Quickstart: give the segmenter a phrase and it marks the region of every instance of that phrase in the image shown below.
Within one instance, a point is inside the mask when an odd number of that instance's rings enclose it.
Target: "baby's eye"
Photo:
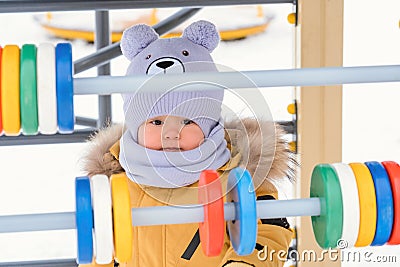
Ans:
[[[183,124],[186,125],[188,125],[194,123],[192,120],[186,119],[184,121],[183,119]]]
[[[146,56],[146,59],[150,59],[151,58],[151,54],[150,54]]]
[[[154,120],[150,122],[151,124],[156,125],[161,125],[162,123],[162,121],[160,120]]]
[[[188,56],[189,54],[190,53],[186,50],[183,50],[182,53],[184,56]]]

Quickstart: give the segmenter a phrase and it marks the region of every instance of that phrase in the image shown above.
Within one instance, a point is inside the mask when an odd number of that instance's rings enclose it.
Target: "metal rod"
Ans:
[[[95,18],[96,22],[95,33],[95,41],[96,49],[98,50],[109,45],[111,41],[109,22],[109,11],[95,11]],[[111,95],[98,95],[98,116],[97,128],[102,128],[106,127],[108,123],[112,121]],[[110,75],[110,63],[107,63],[97,67],[98,76],[106,75]]]
[[[297,199],[283,200],[273,200],[257,201],[257,212],[258,218],[266,219],[271,218],[291,217],[302,216],[319,216],[321,213],[320,198],[312,198]]]
[[[77,74],[89,69],[106,63],[110,61],[110,60],[119,56],[122,54],[119,46],[119,42],[99,50],[94,53],[79,59],[74,62],[74,74]]]
[[[254,87],[260,88],[265,87],[298,86],[315,86],[360,83],[395,82],[400,82],[400,65],[385,65],[381,66],[347,67],[306,68],[298,69],[236,72],[212,72],[176,74],[160,75],[154,75],[150,80],[148,75],[126,76],[111,76],[95,78],[78,78],[74,80],[74,91],[76,95],[122,93],[134,93],[139,90],[154,91],[165,91],[174,88],[179,87],[183,90],[214,90],[217,88],[229,88],[234,89]]]
[[[75,124],[77,125],[90,127],[95,128],[97,127],[97,120],[92,118],[88,118],[79,116],[76,116],[75,119]]]
[[[12,215],[6,215],[0,216],[0,233],[15,232],[44,231],[55,230],[76,229],[75,218],[75,212],[64,212],[62,213],[52,213],[34,214]]]
[[[118,42],[96,51],[96,52],[75,61],[74,64],[74,73],[77,74],[84,71],[108,62],[112,59],[122,55],[120,48],[120,42]],[[154,30],[160,35],[162,35],[168,32],[197,13],[202,8],[182,8],[182,9],[165,19],[157,24],[153,26]]]
[[[145,226],[167,224],[198,223],[204,221],[204,213],[202,205],[195,205],[184,207],[174,206],[162,206],[143,208],[132,208],[132,226]],[[287,217],[300,216],[316,216],[320,215],[320,203],[319,198],[309,198],[307,199],[277,200],[260,200],[256,202],[257,208],[257,217],[263,219]],[[235,211],[235,203],[230,202],[224,204],[224,217],[226,221],[236,220]]]
[[[33,261],[29,261],[9,262],[0,262],[0,266],[3,267],[11,267],[15,266],[22,267],[24,266],[31,267],[78,267],[78,264],[76,263],[76,259],[58,259],[56,260],[51,260]]]
[[[42,231],[54,230],[75,229],[75,212],[64,212],[62,213],[27,214],[19,215],[6,215],[0,216],[0,233],[17,232]],[[132,226],[145,226],[167,224],[196,223],[204,221],[204,213],[202,205],[192,205],[188,206],[159,206],[140,208],[132,208]],[[256,201],[257,209],[257,217],[261,219],[301,216],[316,216],[320,215],[320,203],[319,198],[310,198],[306,199],[278,200],[262,200]],[[230,202],[224,204],[224,217],[226,221],[237,220],[235,213],[237,203]]]
[[[72,134],[61,134],[45,135],[41,134],[35,135],[30,135],[8,136],[0,136],[0,146],[26,145],[37,145],[48,144],[71,143],[79,143],[87,141],[91,135],[95,132],[96,129],[77,130]]]
[[[17,12],[35,12],[58,11],[99,10],[125,9],[140,8],[151,8],[174,7],[187,7],[210,6],[240,5],[263,4],[293,3],[293,0],[202,0],[200,3],[196,0],[173,0],[175,1],[167,0],[93,0],[89,1],[73,0],[66,0],[62,1],[56,0],[2,0],[0,3],[0,13]]]

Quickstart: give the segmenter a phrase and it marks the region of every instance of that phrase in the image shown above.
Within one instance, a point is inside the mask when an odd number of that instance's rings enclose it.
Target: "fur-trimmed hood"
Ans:
[[[245,118],[237,121],[225,121],[224,125],[226,132],[225,138],[228,142],[228,146],[231,150],[231,154],[241,153],[242,155],[239,165],[247,169],[252,176],[254,181],[259,181],[264,180],[266,176],[269,180],[286,179],[293,181],[295,176],[295,168],[297,164],[293,154],[288,148],[287,142],[284,138],[285,133],[279,125],[263,121],[259,124],[257,120],[249,118]],[[97,174],[106,174],[107,176],[124,171],[115,157],[110,153],[110,149],[121,137],[124,130],[122,124],[117,124],[101,130],[91,137],[88,143],[88,149],[81,161],[83,170],[87,175],[91,176]]]

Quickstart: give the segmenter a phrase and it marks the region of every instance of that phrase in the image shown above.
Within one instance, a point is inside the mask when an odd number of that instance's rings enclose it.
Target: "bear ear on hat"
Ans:
[[[202,46],[206,48],[210,53],[218,46],[220,39],[219,33],[213,23],[204,20],[200,20],[189,25],[183,32],[182,37],[186,38],[194,43]]]
[[[144,49],[150,44],[155,41],[159,38],[159,36],[152,27],[144,24],[139,24],[131,27],[125,30],[124,31],[121,39],[120,46],[122,53],[128,60],[132,61],[136,55]]]

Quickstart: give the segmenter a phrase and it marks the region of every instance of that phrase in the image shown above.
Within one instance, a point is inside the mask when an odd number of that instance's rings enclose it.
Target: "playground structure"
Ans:
[[[251,35],[258,34],[265,31],[273,17],[264,13],[263,6],[253,6],[227,7],[210,7],[203,9],[190,19],[163,36],[164,38],[177,37],[181,35],[184,28],[192,22],[199,20],[212,20],[220,31],[221,40],[227,41],[241,39]],[[80,12],[53,13],[48,12],[45,14],[35,15],[35,20],[52,35],[65,39],[82,39],[90,42],[94,42],[94,14],[89,12],[84,13]],[[177,11],[177,8],[161,9],[154,8],[152,9],[128,10],[120,10],[110,13],[111,42],[118,42],[121,38],[123,30],[133,25],[142,23],[153,26]],[[229,8],[231,15],[235,17],[234,21],[224,19],[217,17],[222,8]]]
[[[301,170],[301,177],[298,182],[301,186],[299,197],[304,198],[308,197],[308,187],[311,171],[318,162],[341,162],[341,85],[331,85],[349,82],[338,78],[334,83],[321,87],[296,88],[297,140],[298,148],[300,152]],[[301,28],[296,29],[300,41],[295,45],[300,59],[297,63],[297,67],[303,69],[311,67],[313,68],[341,66],[342,55],[343,15],[343,1],[321,1],[311,4],[299,0],[296,5],[301,12],[297,12],[297,18],[296,22]],[[308,218],[302,218],[297,226],[298,244],[298,250],[312,248],[318,250],[314,242],[307,237],[313,236]],[[75,73],[79,67],[83,69],[90,65],[95,66],[116,50],[114,46],[109,46],[94,56],[75,62]],[[88,121],[83,118],[77,122],[97,127],[105,122],[100,120],[108,117],[105,110],[99,117],[100,122]],[[23,140],[30,140],[26,135],[13,138],[4,137],[0,142],[18,143]],[[38,138],[32,138],[33,142],[46,142],[51,137],[39,135]],[[58,142],[70,137],[59,135],[55,135],[58,139],[53,142]],[[98,15],[107,17],[105,11],[97,11]],[[376,81],[390,81],[386,78],[376,77]],[[76,80],[75,89],[78,90],[80,81]],[[322,266],[341,264],[330,262]],[[322,20],[331,22],[329,23],[315,23]],[[87,136],[87,132],[81,135],[81,140]],[[301,266],[305,266],[313,263],[301,263]],[[107,104],[107,97],[100,96],[104,100]],[[316,84],[327,85],[323,81]],[[393,81],[399,81],[398,75]],[[354,82],[366,82],[361,79]],[[397,68],[393,73],[399,73]],[[292,85],[299,85],[302,83],[296,83]],[[155,7],[158,3],[152,3]],[[102,65],[101,68],[107,72]],[[318,267],[323,263],[319,262]],[[306,84],[304,86],[315,84]]]

